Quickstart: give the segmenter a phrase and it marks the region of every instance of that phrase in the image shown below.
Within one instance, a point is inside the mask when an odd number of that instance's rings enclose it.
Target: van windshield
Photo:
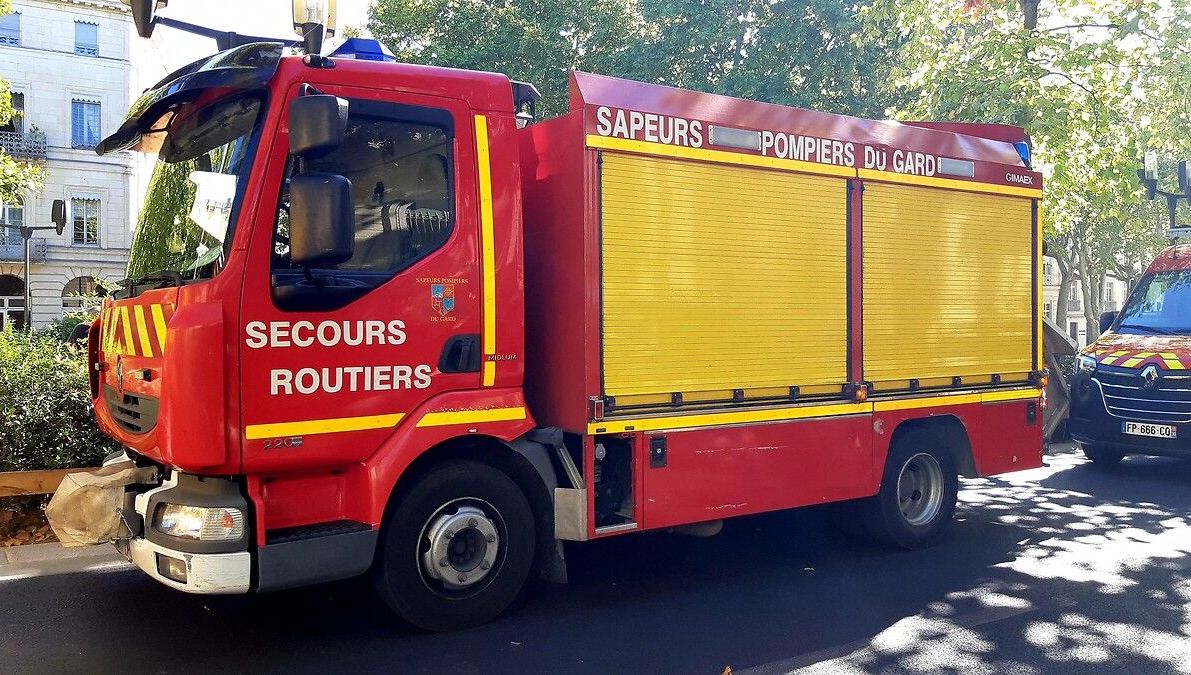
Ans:
[[[1119,314],[1116,332],[1124,334],[1191,334],[1191,270],[1156,272],[1142,279]]]
[[[169,123],[168,132],[162,140],[157,162],[134,235],[127,271],[128,279],[141,279],[167,273],[185,279],[208,278],[222,266],[240,201],[238,188],[249,167],[263,102],[259,95],[253,94],[218,101]]]

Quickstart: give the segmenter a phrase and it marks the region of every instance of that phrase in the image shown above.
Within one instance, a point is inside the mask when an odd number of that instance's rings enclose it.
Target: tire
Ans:
[[[879,494],[860,503],[859,510],[865,527],[871,537],[881,543],[907,549],[919,548],[932,544],[942,537],[949,528],[955,509],[958,491],[958,474],[952,453],[942,446],[937,437],[923,430],[914,429],[899,435],[886,462]]]
[[[1123,459],[1124,453],[1100,446],[1085,444],[1081,444],[1081,448],[1086,458],[1091,461],[1093,465],[1103,468],[1108,468],[1118,465]]]
[[[526,497],[516,483],[504,473],[488,465],[471,461],[458,461],[442,465],[424,476],[387,514],[378,556],[372,573],[374,585],[388,606],[406,622],[428,631],[447,631],[478,625],[497,617],[514,601],[525,584],[534,558],[536,532],[533,515]]]

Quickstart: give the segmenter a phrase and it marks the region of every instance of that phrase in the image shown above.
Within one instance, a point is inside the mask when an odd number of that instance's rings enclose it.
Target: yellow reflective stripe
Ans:
[[[921,176],[869,169],[857,169],[859,178],[894,183],[976,192],[1042,199],[1043,193],[1041,189],[999,185],[972,181],[967,181],[945,178]]]
[[[493,215],[489,142],[486,116],[478,115],[474,118],[476,138],[481,224],[483,306],[483,352],[485,359],[483,370],[483,386],[493,386],[495,381],[495,362],[486,358],[495,354],[496,308]]]
[[[789,159],[784,159],[716,150],[669,145],[660,143],[608,137],[596,135],[587,135],[586,140],[587,146],[591,148],[692,160],[799,172],[823,175],[846,177],[855,177],[856,173],[853,168]]]
[[[164,355],[167,338],[167,330],[162,305],[154,304],[151,307],[152,318],[154,323],[159,351]]]
[[[524,406],[478,410],[453,411],[445,412],[431,412],[424,415],[417,423],[417,427],[427,427],[505,421],[525,420],[527,414]]]
[[[949,405],[971,404],[981,402],[981,394],[976,393],[957,394],[875,401],[873,403],[876,412],[883,412]]]
[[[283,436],[297,436],[387,428],[395,427],[404,416],[404,413],[339,418],[335,418],[250,425],[245,426],[245,439],[250,440]]]
[[[588,423],[588,433],[617,433],[627,431],[644,431],[681,429],[735,424],[769,422],[811,418],[872,413],[873,407],[871,403],[842,403],[832,404],[811,405],[763,410],[741,411],[659,417],[614,420]]]
[[[1155,353],[1149,352],[1140,352],[1124,361],[1121,365],[1125,367],[1133,367],[1139,364],[1148,358],[1156,355]]]
[[[1042,200],[1038,200],[1035,204],[1035,266],[1034,270],[1035,298],[1035,335],[1036,339],[1034,365],[1035,370],[1041,370],[1045,368],[1044,327],[1043,315],[1044,301],[1044,281],[1043,276],[1044,264],[1043,255],[1044,243],[1043,210]]]
[[[133,307],[136,324],[137,333],[141,349],[144,357],[153,357],[153,352],[152,345],[149,338],[143,305],[136,305]]]
[[[1183,364],[1178,360],[1163,359],[1164,364],[1166,365],[1167,369],[1174,370],[1183,370],[1184,368]]]
[[[982,403],[989,403],[1033,399],[1042,396],[1042,389],[1030,388],[1030,389],[1002,390],[983,392],[980,395]]]
[[[111,307],[105,307],[102,311],[101,315],[102,319],[101,334],[101,351],[105,354],[111,353],[110,344],[110,336],[112,324],[112,312]]]
[[[124,342],[124,348],[120,352],[132,356],[136,356],[135,346],[133,340],[131,323],[127,306],[120,306],[120,322],[123,328]]]

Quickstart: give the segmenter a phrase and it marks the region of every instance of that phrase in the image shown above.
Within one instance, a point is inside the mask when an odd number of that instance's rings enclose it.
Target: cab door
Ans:
[[[468,108],[459,100],[389,91],[318,85],[319,91],[348,101],[348,127],[341,146],[321,157],[297,159],[287,155],[286,111],[282,111],[267,170],[277,188],[271,203],[258,206],[239,324],[242,424],[246,472],[353,463],[370,456],[400,422],[429,399],[445,391],[476,388],[480,383],[481,295],[473,128]],[[283,180],[296,172],[340,175],[350,180],[355,233],[352,257],[341,264],[313,270],[293,265],[288,256],[288,200]],[[296,86],[288,100],[300,94]]]

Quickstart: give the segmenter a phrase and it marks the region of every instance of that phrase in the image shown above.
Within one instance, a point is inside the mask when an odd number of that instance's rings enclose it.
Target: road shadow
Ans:
[[[861,544],[839,533],[820,508],[732,520],[719,537],[701,539],[669,534],[646,534],[595,542],[570,548],[571,585],[534,587],[506,617],[473,630],[443,635],[416,632],[395,621],[363,582],[353,581],[260,596],[200,597],[172,592],[133,570],[48,576],[0,583],[0,651],[10,672],[86,670],[90,672],[339,671],[438,673],[545,672],[721,672],[727,664],[735,671],[786,672],[821,661],[819,669],[854,668],[858,672],[1096,672],[1102,665],[1148,673],[1169,670],[1178,653],[1163,645],[1191,625],[1186,551],[1169,537],[1187,524],[1191,489],[1179,500],[1171,467],[1125,466],[1140,485],[1131,487],[1095,474],[1069,451],[1052,458],[1053,471],[1035,480],[1008,478],[967,482],[954,530],[940,545],[923,551],[892,551]]]

